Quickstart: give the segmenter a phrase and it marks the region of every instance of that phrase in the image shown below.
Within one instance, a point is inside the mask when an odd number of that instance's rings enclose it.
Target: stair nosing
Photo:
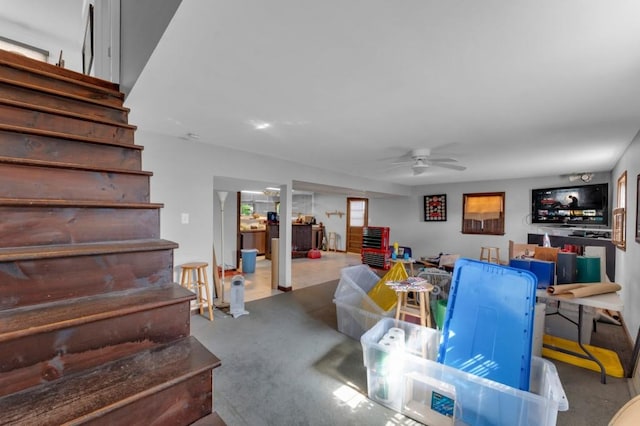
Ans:
[[[19,64],[0,58],[0,65],[2,65],[50,78],[72,84],[103,93],[121,101],[124,101],[124,95],[120,90],[110,89],[105,87],[69,77],[54,73],[52,73],[35,68]]]
[[[106,414],[114,411],[118,409],[120,404],[124,406],[148,396],[155,394],[163,390],[171,388],[178,383],[183,382],[204,372],[218,368],[221,364],[221,360],[207,349],[195,337],[190,335],[180,340],[190,339],[198,343],[202,349],[213,357],[212,363],[200,366],[183,374],[178,377],[174,377],[169,380],[158,383],[143,391],[126,397],[116,402],[116,404],[104,405],[94,411],[83,416],[77,417],[73,422],[83,422],[102,417]],[[127,358],[131,359],[137,355],[133,355]],[[168,347],[170,343],[162,346]]]
[[[110,173],[125,174],[144,176],[153,176],[153,172],[148,171],[124,169],[94,167],[71,163],[51,162],[44,160],[39,160],[25,159],[13,157],[0,156],[0,163],[5,164],[11,164],[25,166],[48,168],[67,169],[87,171]]]
[[[66,133],[57,132],[35,128],[20,126],[9,125],[0,123],[0,131],[5,131],[28,134],[76,141],[80,142],[114,146],[134,149],[142,151],[145,147],[131,143],[124,143],[116,141],[110,139],[96,138]]]
[[[102,242],[43,245],[0,248],[0,262],[9,262],[23,260],[31,260],[98,255],[114,253],[125,253],[166,250],[179,248],[177,243],[162,239],[140,239],[136,240],[123,240]]]
[[[106,108],[117,110],[126,113],[130,113],[130,108],[122,106],[117,106],[103,103],[99,100],[80,96],[46,87],[34,85],[18,80],[11,79],[3,77],[0,77],[0,83],[3,83],[15,86],[19,86],[25,89],[41,92],[44,92],[48,94],[81,102],[89,103]]]
[[[183,294],[171,299],[164,299],[149,301],[144,304],[130,304],[106,311],[99,311],[91,313],[83,313],[82,309],[75,309],[68,318],[52,322],[47,317],[41,325],[32,325],[26,328],[18,328],[8,331],[0,331],[0,343],[24,337],[53,331],[90,323],[110,318],[118,317],[137,312],[141,312],[188,301],[195,299],[195,294],[175,283],[167,283],[156,287],[147,287],[75,298],[8,309],[0,311],[0,321],[6,316],[15,316],[20,313],[29,312],[54,308],[66,309],[79,303],[83,304],[82,308],[89,312],[90,302],[103,302],[109,299],[121,299],[124,295],[131,296],[143,293],[154,293],[160,291],[182,292]]]
[[[71,118],[93,123],[112,126],[135,131],[137,130],[137,126],[127,123],[123,123],[89,115],[77,113],[29,103],[8,99],[0,98],[0,103],[5,105],[30,111],[36,111],[49,114]]]
[[[193,336],[189,335],[155,347],[143,350],[84,371],[71,374],[56,381],[41,384],[29,390],[23,391],[24,395],[28,397],[37,397],[47,395],[43,399],[56,397],[55,389],[61,386],[71,386],[80,385],[84,377],[109,377],[110,373],[121,368],[124,373],[135,380],[151,369],[141,367],[145,365],[154,365],[162,359],[162,354],[166,358],[172,353],[160,354],[160,351],[170,351],[180,345],[189,347],[188,359],[200,361],[196,363],[181,363],[184,368],[169,376],[162,375],[154,378],[150,386],[139,389],[133,389],[128,393],[120,395],[114,398],[107,398],[103,395],[89,395],[90,403],[99,403],[97,407],[91,410],[87,407],[84,413],[72,414],[74,418],[59,419],[68,425],[75,424],[82,424],[116,411],[134,402],[145,398],[204,373],[212,372],[221,365],[221,360],[211,352]],[[32,415],[31,421],[35,421],[39,417],[53,415],[60,409],[60,405],[51,405],[53,411],[44,412],[45,408]],[[5,401],[16,403],[16,393],[0,398],[0,402]],[[119,382],[109,383],[109,388],[119,384]],[[128,370],[139,372],[132,375]],[[19,413],[10,413],[14,415]]]
[[[100,208],[120,208],[124,209],[128,208],[133,209],[156,209],[165,207],[163,203],[130,203],[88,200],[60,200],[7,198],[0,198],[0,206],[33,207],[77,207]]]

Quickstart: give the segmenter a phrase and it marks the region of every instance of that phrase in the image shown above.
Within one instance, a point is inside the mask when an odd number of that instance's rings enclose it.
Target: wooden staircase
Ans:
[[[221,362],[190,334],[190,303],[195,295],[173,282],[173,251],[178,244],[160,239],[160,205],[149,201],[149,183],[152,173],[141,170],[142,147],[134,144],[135,126],[128,124],[128,109],[122,106],[124,97],[114,84],[0,50],[0,424],[41,425],[78,424],[114,425],[225,424],[213,410],[213,371]]]

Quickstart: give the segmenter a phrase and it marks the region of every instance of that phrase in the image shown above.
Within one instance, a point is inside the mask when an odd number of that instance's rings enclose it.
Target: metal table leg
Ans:
[[[583,305],[579,304],[578,307],[578,337],[577,342],[581,349],[583,350],[584,354],[579,353],[549,345],[544,346],[563,353],[575,356],[580,358],[587,359],[593,361],[598,365],[600,369],[601,381],[602,384],[606,384],[606,370],[604,366],[584,345],[582,341],[581,332],[582,325],[583,321]]]

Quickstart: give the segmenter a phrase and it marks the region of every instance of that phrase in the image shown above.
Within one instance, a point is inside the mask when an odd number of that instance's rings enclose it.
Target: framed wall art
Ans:
[[[441,194],[437,195],[424,195],[424,221],[447,221],[446,198],[446,194]]]

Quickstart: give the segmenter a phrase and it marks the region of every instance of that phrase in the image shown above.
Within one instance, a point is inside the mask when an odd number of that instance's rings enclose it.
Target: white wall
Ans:
[[[501,258],[506,260],[508,256],[508,241],[526,242],[528,233],[544,233],[546,229],[530,224],[531,189],[569,185],[569,180],[553,176],[540,178],[430,185],[415,188],[413,197],[370,201],[370,209],[376,226],[390,226],[390,242],[396,241],[405,246],[410,246],[414,257],[437,255],[439,253],[457,253],[464,257],[478,258],[481,246],[499,247]],[[505,192],[505,235],[501,236],[461,234],[463,193]],[[435,194],[447,194],[447,222],[423,222],[423,196]],[[609,183],[611,192],[610,173],[595,174],[592,183]],[[552,234],[566,234],[566,231],[558,230],[548,232]]]
[[[622,285],[621,295],[624,303],[623,317],[625,325],[632,339],[636,339],[640,323],[640,242],[635,241],[636,220],[638,197],[637,178],[640,173],[640,137],[636,137],[614,169],[612,175],[615,189],[618,177],[625,171],[627,172],[627,188],[626,251],[616,249],[616,282]],[[636,392],[640,391],[640,385],[637,383],[640,379],[637,374],[633,377],[636,384]]]
[[[314,194],[314,214],[318,223],[322,222],[325,227],[325,231],[328,239],[328,232],[336,232],[338,236],[337,243],[337,250],[344,251],[346,248],[345,242],[346,238],[346,219],[347,197],[333,194]],[[336,211],[344,213],[341,218],[339,215],[333,215],[327,216],[325,212],[336,212]]]
[[[136,135],[136,143],[145,146],[143,153],[143,168],[154,172],[151,182],[151,201],[165,204],[162,214],[161,231],[162,238],[177,242],[181,247],[175,251],[174,265],[196,260],[211,262],[214,244],[219,254],[220,234],[219,204],[214,194],[215,189],[228,190],[229,180],[218,176],[290,185],[292,178],[338,186],[346,183],[364,190],[377,190],[384,184],[369,181],[365,183],[349,177],[336,175],[271,158],[260,157],[236,151],[217,148],[203,143],[188,142],[152,134],[139,129]],[[502,258],[507,259],[508,241],[525,242],[529,233],[541,233],[546,230],[530,224],[530,192],[534,188],[568,185],[568,180],[555,176],[542,178],[432,185],[414,188],[413,195],[386,199],[369,199],[370,226],[390,226],[391,240],[412,247],[414,257],[433,255],[441,252],[458,253],[465,257],[478,258],[481,245],[500,247]],[[628,332],[634,340],[640,324],[640,250],[640,244],[635,241],[636,177],[640,172],[640,139],[636,139],[611,175],[607,173],[596,174],[592,183],[608,182],[615,203],[615,180],[626,169],[628,173],[627,251],[616,250],[616,281],[623,286],[622,297],[625,305],[623,315]],[[505,236],[461,235],[462,193],[505,191],[506,213]],[[330,231],[341,232],[340,249],[344,251],[344,241],[346,216],[326,218],[325,211],[346,211],[346,196],[315,194],[314,199],[314,212]],[[447,194],[447,222],[423,222],[423,195]],[[235,196],[232,192],[225,206],[225,259],[234,260],[236,227]],[[180,223],[181,213],[190,213],[190,222],[187,226]]]
[[[33,0],[4,0],[0,9],[0,35],[11,40],[26,44],[33,47],[47,51],[49,55],[47,62],[51,64],[57,64],[62,50],[65,68],[82,73],[82,47],[89,2],[75,1],[66,1],[54,6],[54,2]]]
[[[151,202],[164,203],[161,219],[161,237],[176,242],[181,246],[174,253],[174,263],[176,267],[183,263],[199,260],[209,262],[211,266],[214,246],[219,263],[222,255],[220,249],[220,206],[215,190],[236,191],[243,188],[232,186],[241,181],[269,182],[269,186],[286,185],[290,190],[292,177],[300,180],[343,187],[347,181],[352,188],[364,191],[380,191],[410,193],[409,188],[383,182],[354,178],[336,173],[328,174],[323,170],[249,153],[215,147],[205,143],[188,141],[156,134],[139,127],[136,133],[136,143],[145,147],[142,156],[144,169],[154,173],[151,179]],[[235,194],[230,193],[225,204],[225,263],[235,263],[236,217]],[[290,253],[290,239],[282,237],[280,251]],[[283,278],[282,286],[290,286],[290,268],[285,268],[281,265],[281,276],[287,272],[282,269],[289,269],[289,275]],[[326,201],[339,210],[345,211],[346,202]],[[181,224],[181,213],[189,213],[189,224]],[[282,208],[281,204],[281,221],[287,220]],[[135,123],[133,104],[131,122]],[[212,267],[207,271],[211,279],[213,271]],[[325,207],[318,207],[322,212]],[[327,205],[327,209],[335,209]]]
[[[465,257],[478,258],[481,245],[500,247],[502,258],[507,259],[509,241],[526,242],[527,234],[545,231],[530,224],[530,193],[533,188],[566,185],[568,181],[559,177],[542,178],[432,185],[414,188],[414,195],[387,199],[369,199],[369,226],[389,226],[391,230],[390,240],[412,248],[415,257],[445,253],[458,253]],[[220,262],[219,204],[213,190],[238,190],[229,186],[228,179],[217,178],[223,176],[281,184],[289,184],[292,178],[326,184],[326,173],[275,159],[256,156],[236,151],[217,148],[207,144],[172,139],[138,130],[136,142],[144,146],[143,168],[154,172],[151,182],[151,201],[164,203],[161,226],[162,237],[179,243],[180,247],[175,254],[175,264],[198,260],[211,260],[214,246]],[[506,213],[505,236],[461,235],[462,194],[469,192],[490,192],[505,191]],[[340,249],[345,249],[346,215],[326,217],[325,211],[346,211],[346,197],[316,194],[314,198],[314,213],[327,229],[341,234]],[[225,261],[232,264],[235,260],[236,213],[235,194],[230,194],[225,206]],[[422,209],[423,195],[447,194],[447,222],[424,222]],[[609,173],[595,175],[593,182],[611,182]],[[190,213],[190,222],[187,226],[180,223],[181,213]],[[357,186],[361,183],[342,175],[340,183],[350,182]],[[630,193],[635,187],[630,173]]]
[[[121,19],[120,26],[121,30],[120,61],[121,66],[120,75],[120,87],[123,92],[128,94],[131,90],[179,6],[183,0],[165,0],[160,2],[152,0],[120,0],[120,15]]]

